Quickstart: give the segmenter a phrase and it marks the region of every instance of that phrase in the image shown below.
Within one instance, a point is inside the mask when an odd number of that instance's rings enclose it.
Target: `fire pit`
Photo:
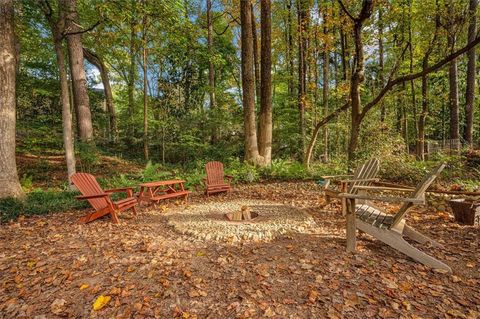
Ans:
[[[243,200],[237,200],[228,202],[193,205],[182,211],[174,211],[166,214],[170,226],[177,232],[194,237],[201,240],[210,240],[230,242],[251,241],[269,241],[278,236],[290,233],[315,233],[316,227],[315,221],[309,214],[298,208],[265,201]]]

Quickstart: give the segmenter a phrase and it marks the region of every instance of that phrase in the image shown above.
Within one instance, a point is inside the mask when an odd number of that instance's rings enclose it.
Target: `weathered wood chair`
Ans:
[[[323,189],[326,200],[326,204],[330,204],[331,198],[336,198],[341,193],[347,192],[348,193],[357,194],[359,190],[356,186],[367,186],[374,182],[379,180],[376,177],[380,168],[380,164],[379,159],[373,158],[357,166],[357,167],[353,175],[322,176],[325,180],[324,188]],[[333,187],[332,182],[340,183],[339,187],[335,188]]]
[[[117,212],[132,209],[135,215],[137,214],[136,210],[137,198],[133,196],[133,188],[124,188],[105,190],[102,189],[93,175],[86,173],[76,173],[71,176],[72,183],[78,188],[82,195],[83,196],[75,196],[79,200],[87,200],[94,209],[94,211],[79,219],[79,223],[87,223],[92,221],[105,215],[110,214],[112,219],[112,222],[117,223],[119,222]],[[111,194],[117,192],[125,192],[128,197],[114,202],[110,197]]]
[[[411,192],[409,198],[393,197],[377,197],[369,195],[363,195],[348,193],[339,194],[339,197],[344,198],[343,207],[347,214],[347,223],[349,215],[354,214],[355,218],[354,220],[356,225],[352,228],[353,232],[353,239],[348,237],[349,227],[347,224],[347,250],[355,250],[355,228],[371,235],[415,260],[433,268],[443,269],[451,272],[451,268],[444,263],[430,256],[411,245],[403,237],[404,235],[421,244],[425,244],[429,241],[433,247],[443,247],[438,243],[407,225],[405,221],[405,216],[408,210],[415,204],[425,204],[425,199],[424,194],[427,189],[439,175],[444,168],[446,164],[441,164],[422,180],[413,191],[400,188],[365,186],[356,186],[357,189],[386,191],[406,192]],[[375,207],[365,204],[355,204],[356,199],[367,200],[376,200],[386,202],[403,202],[403,204],[395,215],[390,215]],[[349,249],[349,241],[354,246]]]
[[[217,161],[213,161],[207,163],[205,167],[206,173],[206,178],[204,178],[204,183],[206,188],[204,193],[208,196],[213,193],[226,192],[231,190],[231,182],[234,177],[227,175],[226,177],[224,174],[224,168],[223,163]]]

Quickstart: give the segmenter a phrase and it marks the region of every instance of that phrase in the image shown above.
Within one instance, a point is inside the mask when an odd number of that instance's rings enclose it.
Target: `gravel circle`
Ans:
[[[293,232],[310,234],[315,232],[317,226],[313,218],[307,213],[300,209],[290,206],[279,204],[274,202],[254,200],[235,200],[221,203],[214,202],[189,206],[182,210],[172,211],[164,215],[168,220],[168,224],[177,232],[207,241],[211,240],[235,243],[235,242],[254,241],[269,241],[280,235],[284,235]],[[244,206],[249,206],[252,212],[256,212],[259,216],[250,221],[236,222],[227,220],[224,214],[239,211]]]

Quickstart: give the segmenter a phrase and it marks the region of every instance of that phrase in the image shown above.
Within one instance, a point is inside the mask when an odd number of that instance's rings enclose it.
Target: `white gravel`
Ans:
[[[296,232],[299,233],[315,233],[316,224],[312,217],[307,213],[297,208],[272,202],[255,200],[234,200],[229,202],[199,204],[190,206],[181,210],[171,211],[164,215],[168,220],[168,224],[177,232],[207,241],[211,240],[229,242],[233,243],[247,241],[269,241],[280,235]],[[228,221],[223,214],[241,210],[241,206],[249,206],[252,212],[256,212],[260,215],[251,221],[238,222]]]

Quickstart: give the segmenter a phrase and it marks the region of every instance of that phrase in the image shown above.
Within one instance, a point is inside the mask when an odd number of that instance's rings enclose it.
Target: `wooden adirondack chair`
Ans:
[[[347,211],[347,224],[349,216],[356,216],[353,220],[356,225],[347,225],[347,250],[355,251],[355,228],[371,235],[415,260],[433,268],[443,269],[451,272],[451,268],[444,263],[430,256],[411,245],[402,237],[405,236],[421,244],[425,244],[429,241],[433,247],[443,247],[438,243],[407,225],[404,218],[409,208],[416,204],[425,204],[424,194],[427,189],[439,175],[446,165],[442,164],[437,167],[418,184],[414,191],[397,188],[387,188],[368,186],[357,186],[358,189],[389,191],[395,191],[399,192],[404,191],[410,192],[409,198],[389,197],[376,197],[368,195],[350,194],[348,193],[340,194],[339,197],[347,199],[343,202],[343,209]],[[395,215],[390,215],[375,207],[365,204],[355,204],[356,199],[376,200],[386,202],[403,202],[403,204]],[[349,227],[353,238],[349,238]],[[354,211],[351,210],[355,207]]]
[[[378,180],[376,177],[378,173],[380,168],[380,164],[378,159],[373,158],[357,166],[356,170],[355,170],[353,175],[322,176],[325,180],[324,188],[324,192],[326,199],[326,204],[330,203],[332,197],[335,198],[341,193],[347,192],[348,193],[357,194],[359,190],[355,187],[360,186],[368,186],[373,182]],[[331,183],[336,181],[341,183],[339,188],[331,187]]]
[[[71,179],[73,184],[75,185],[82,194],[82,196],[75,196],[79,200],[87,200],[94,209],[95,211],[88,214],[79,220],[80,223],[87,223],[92,221],[105,215],[110,214],[112,219],[112,222],[117,223],[119,222],[117,212],[132,209],[135,215],[137,214],[136,210],[137,198],[133,196],[133,188],[124,188],[105,190],[102,189],[93,175],[86,173],[77,173],[72,175]],[[124,192],[127,194],[127,198],[119,200],[114,202],[110,197],[110,194],[115,192]]]
[[[225,177],[224,172],[223,163],[217,161],[213,161],[207,163],[205,167],[207,177],[203,179],[206,188],[204,193],[208,196],[213,193],[226,192],[231,190],[231,182],[233,177],[228,175]]]

